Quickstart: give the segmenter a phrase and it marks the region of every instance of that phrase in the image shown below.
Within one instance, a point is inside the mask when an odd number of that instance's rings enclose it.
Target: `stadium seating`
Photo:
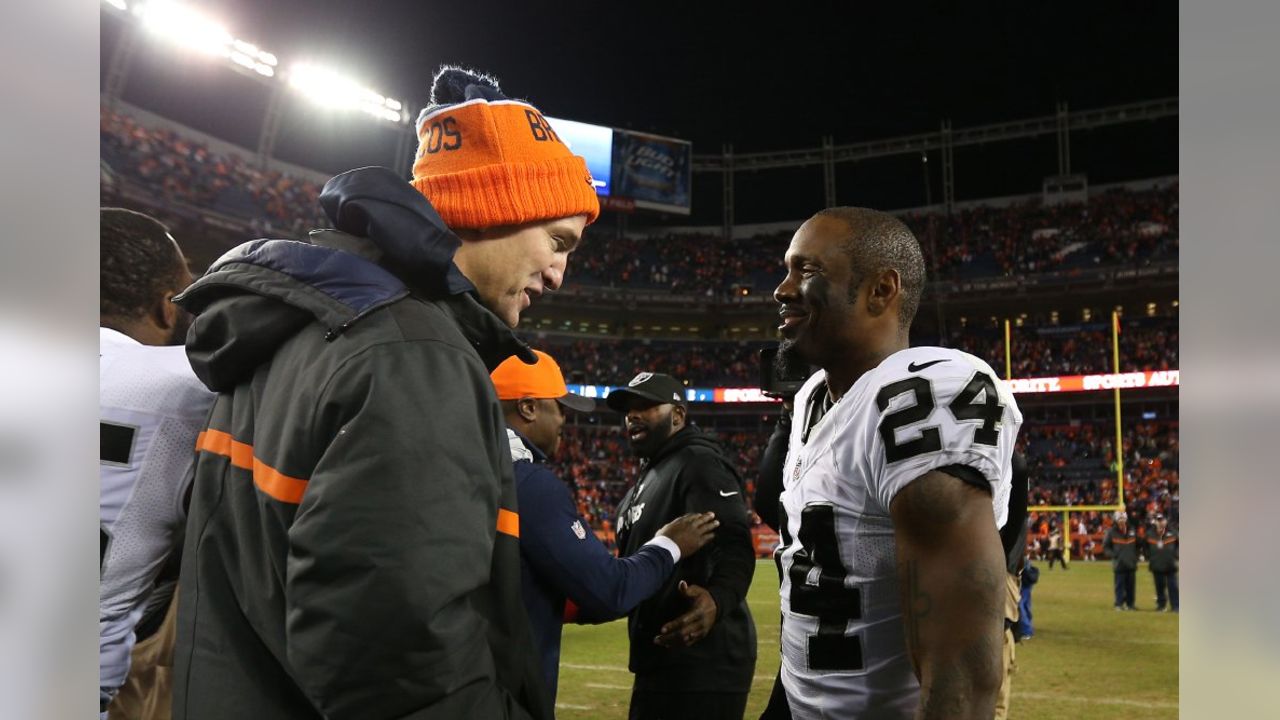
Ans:
[[[1178,185],[1173,185],[1142,191],[1120,189],[1093,194],[1085,204],[1046,205],[1037,200],[962,208],[948,216],[938,213],[908,213],[900,216],[920,238],[933,278],[951,280],[1082,270],[1095,267],[1136,266],[1177,258]],[[307,229],[328,224],[316,205],[320,187],[315,181],[255,166],[252,153],[218,152],[174,129],[146,126],[124,113],[102,107],[100,127],[104,193],[117,193],[123,185],[140,189],[166,221],[181,222],[187,252],[199,268],[240,240],[263,236],[303,238]],[[794,228],[726,241],[713,232],[663,231],[586,243],[574,257],[567,285],[665,291],[727,301],[746,287],[755,295],[771,292],[783,276],[780,260]],[[568,335],[528,335],[532,344],[555,355],[570,378],[601,384],[624,384],[639,371],[662,370],[697,386],[755,386],[758,381],[757,351],[766,343],[711,340],[577,339]],[[1114,438],[1106,427],[1042,423],[1025,425],[1019,443],[1032,462],[1032,506],[1112,504],[1116,501]],[[617,424],[569,424],[555,465],[562,477],[576,488],[580,510],[605,540],[613,538],[613,510],[640,468]],[[1110,326],[1104,323],[1060,324],[1037,316],[1013,330],[1013,376],[1032,377],[1111,372]],[[1178,520],[1178,443],[1175,423],[1137,423],[1124,429],[1126,504],[1139,523],[1158,511]],[[1122,372],[1178,368],[1178,318],[1165,315],[1125,319],[1120,336]],[[760,455],[771,429],[756,416],[715,428],[753,496]],[[971,352],[1003,372],[1005,352],[1002,325],[969,321],[944,338],[927,339]],[[1072,518],[1093,535],[1110,526],[1109,513],[1080,513]],[[199,230],[203,210],[240,221],[241,231],[224,224]],[[1056,514],[1042,514],[1033,536],[1057,524]]]
[[[1159,189],[1142,191],[1116,189],[1092,195],[1086,204],[1045,205],[1036,199],[1000,207],[980,206],[961,209],[947,216],[936,213],[908,213],[901,217],[921,239],[934,279],[960,279],[1076,270],[1111,265],[1140,265],[1177,256],[1178,188],[1176,183]],[[299,236],[309,227],[325,224],[316,202],[320,188],[315,182],[273,170],[261,170],[247,160],[252,154],[219,153],[170,129],[146,127],[125,114],[102,107],[100,128],[102,160],[119,179],[141,185],[162,197],[176,199],[255,223],[255,230]],[[770,293],[783,276],[780,259],[792,233],[791,229],[727,241],[708,232],[661,232],[645,237],[612,238],[609,242],[585,242],[567,279],[568,284],[662,290],[724,299],[743,287]]]
[[[624,384],[638,372],[658,370],[672,375],[693,386],[755,387],[759,381],[758,350],[772,343],[727,341],[611,339],[607,342],[552,335],[544,338],[528,337],[530,343],[556,357],[566,372],[597,384]],[[1012,335],[1012,375],[1019,378],[1111,372],[1113,368],[1112,347],[1109,325],[1108,324],[1021,326]],[[1178,323],[1176,315],[1127,320],[1120,335],[1121,372],[1178,369]],[[1006,368],[1003,328],[972,326],[955,330],[944,344],[978,355],[1002,374]]]
[[[1027,454],[1032,484],[1030,506],[1070,506],[1104,505],[1116,503],[1114,439],[1111,428],[1088,425],[1024,425],[1018,447]],[[619,424],[607,425],[566,425],[560,451],[553,462],[562,478],[576,487],[580,512],[602,533],[611,534],[614,528],[612,511],[638,473],[639,463],[632,455]],[[1176,523],[1179,515],[1178,430],[1177,422],[1142,422],[1128,425],[1123,433],[1126,484],[1125,501],[1131,515],[1139,526],[1160,512]],[[746,483],[749,499],[754,497],[760,455],[772,430],[767,424],[752,428],[728,425],[722,429],[712,428]],[[1104,531],[1109,525],[1109,512],[1080,513],[1091,533]]]

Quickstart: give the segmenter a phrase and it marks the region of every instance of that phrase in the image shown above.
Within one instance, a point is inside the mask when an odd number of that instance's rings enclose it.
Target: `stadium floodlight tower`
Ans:
[[[301,62],[290,66],[286,79],[288,88],[317,105],[339,111],[359,111],[379,120],[398,126],[400,149],[397,156],[402,158],[408,153],[407,142],[416,139],[408,126],[409,116],[402,101],[384,95],[367,87],[344,73],[323,65]],[[259,140],[258,151],[259,161],[265,166],[272,156],[284,108],[284,84],[278,84],[271,96]]]
[[[314,64],[300,63],[292,66],[284,83],[278,75],[279,60],[275,54],[262,49],[256,44],[234,37],[224,24],[189,5],[169,0],[102,0],[102,4],[129,20],[110,60],[104,90],[104,100],[110,108],[120,98],[127,82],[130,65],[140,39],[145,37],[179,49],[224,60],[231,69],[270,85],[271,93],[258,142],[258,161],[265,167],[271,158],[284,106],[286,90],[293,90],[322,106],[345,110],[359,110],[379,120],[395,125],[400,135],[400,157],[406,157],[416,139],[409,124],[409,116],[401,101],[376,92],[340,73]]]
[[[109,106],[113,106],[120,97],[127,82],[129,67],[140,37],[144,36],[176,48],[224,60],[231,68],[264,82],[275,76],[278,60],[276,56],[252,43],[233,37],[223,24],[187,6],[168,0],[103,0],[103,4],[131,15],[134,22],[128,22],[109,63],[104,95]]]

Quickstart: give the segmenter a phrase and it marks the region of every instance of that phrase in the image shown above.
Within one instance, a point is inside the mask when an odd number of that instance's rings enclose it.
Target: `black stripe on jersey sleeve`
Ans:
[[[982,473],[970,466],[961,464],[953,464],[936,468],[936,470],[952,476],[966,483],[983,490],[990,495],[993,491],[989,481]]]

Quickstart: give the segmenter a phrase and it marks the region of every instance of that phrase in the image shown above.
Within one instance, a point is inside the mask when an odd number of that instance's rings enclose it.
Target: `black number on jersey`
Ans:
[[[132,426],[116,424],[103,421],[100,425],[100,464],[125,467],[130,466],[134,444],[137,434],[137,428]],[[111,538],[105,527],[100,525],[100,577],[103,570]]]
[[[790,607],[793,612],[819,618],[819,632],[808,637],[809,669],[817,671],[860,671],[864,668],[860,635],[845,636],[848,621],[862,618],[861,595],[859,589],[844,586],[847,570],[839,554],[839,546],[834,523],[834,508],[829,505],[812,505],[802,510],[799,534],[800,547],[793,553],[790,571]],[[782,553],[791,545],[785,508],[780,507],[780,524],[783,543],[774,553],[781,581],[782,575]]]
[[[914,393],[915,399],[914,404],[884,416],[878,429],[886,447],[887,462],[892,463],[926,453],[942,450],[941,434],[935,426],[921,431],[919,437],[901,444],[896,442],[896,429],[928,419],[935,406],[931,384],[926,378],[916,376],[888,384],[881,389],[876,398],[878,408],[883,412],[893,398],[908,392]]]
[[[942,450],[941,436],[937,426],[921,430],[918,438],[899,444],[896,440],[896,430],[927,419],[935,407],[931,383],[925,378],[916,376],[888,384],[881,389],[877,396],[877,405],[883,413],[893,398],[911,391],[915,397],[914,404],[886,415],[881,420],[879,431],[886,448],[886,459],[889,464],[927,453]],[[973,440],[975,444],[998,446],[999,426],[1005,408],[1000,402],[995,382],[987,373],[978,372],[948,405],[948,409],[957,421],[980,420],[982,424],[975,429]],[[975,402],[980,393],[983,397],[983,402]]]
[[[995,382],[990,376],[978,371],[948,407],[953,416],[959,421],[970,420],[982,420],[982,424],[974,430],[973,443],[992,446],[997,446],[999,437],[999,424],[1003,416],[1004,408],[1000,403]],[[980,393],[985,397],[982,403],[974,402]]]
[[[118,466],[130,466],[134,443],[137,435],[137,428],[132,426],[118,424],[101,421],[100,426],[100,463]]]

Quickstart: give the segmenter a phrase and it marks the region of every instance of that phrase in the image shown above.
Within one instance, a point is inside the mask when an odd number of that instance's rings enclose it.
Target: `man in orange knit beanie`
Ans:
[[[419,144],[411,182],[431,203],[446,224],[465,241],[454,257],[459,268],[476,286],[484,303],[514,328],[520,315],[541,292],[559,288],[569,253],[576,247],[584,227],[599,216],[599,203],[584,158],[572,154],[539,111],[528,103],[505,98],[493,78],[448,67],[437,74],[430,103],[416,121]]]
[[[310,243],[259,239],[228,252],[176,301],[195,315],[186,350],[196,375],[218,395],[199,441],[183,560],[174,679],[174,718],[456,717],[549,719],[555,714],[541,678],[520,593],[519,516],[505,421],[488,373],[511,356],[532,364],[536,357],[511,331],[534,298],[561,286],[570,254],[600,210],[584,160],[571,153],[535,106],[504,97],[491,77],[446,67],[434,79],[432,101],[416,124],[420,143],[411,184],[384,168],[361,168],[328,181],[319,200],[335,229],[313,231]]]

